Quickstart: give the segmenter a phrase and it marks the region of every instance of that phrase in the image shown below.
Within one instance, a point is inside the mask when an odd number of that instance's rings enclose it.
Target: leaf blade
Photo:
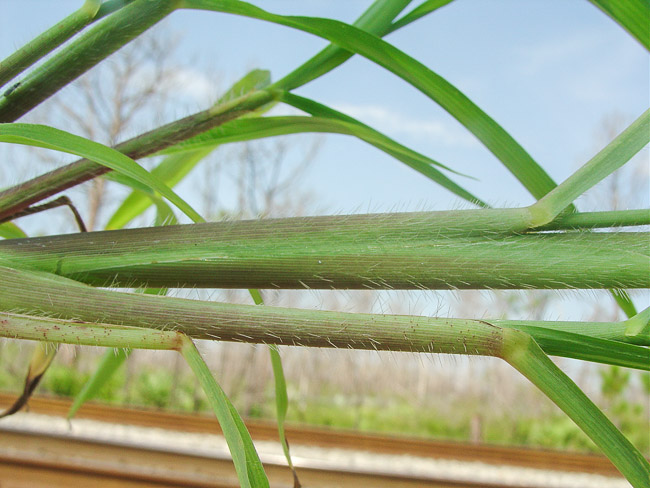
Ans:
[[[455,118],[479,139],[525,187],[538,200],[556,186],[555,182],[515,140],[512,136],[452,84],[419,62],[380,38],[354,26],[330,19],[276,15],[245,2],[230,0],[184,0],[184,7],[189,8],[219,11],[263,20],[298,29],[327,39],[344,49],[361,55],[392,72],[409,83],[438,104]],[[274,87],[285,88],[277,83]]]
[[[255,449],[249,434],[240,416],[214,378],[193,342],[187,336],[183,336],[180,351],[202,386],[220,424],[230,450],[240,482],[242,487],[257,488],[269,487],[269,483],[260,460]]]
[[[133,160],[116,150],[62,130],[35,124],[11,123],[0,124],[0,141],[19,144],[41,147],[77,155],[88,159],[122,173],[157,191],[173,203],[195,222],[204,222],[204,220],[195,210],[168,187],[153,177]]]
[[[643,0],[628,0],[624,1],[618,0],[589,0],[596,6],[604,12],[619,24],[648,50],[650,51],[650,3]]]

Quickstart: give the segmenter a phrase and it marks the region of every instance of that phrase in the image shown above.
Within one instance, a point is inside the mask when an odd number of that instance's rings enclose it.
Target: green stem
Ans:
[[[181,332],[193,338],[282,345],[292,345],[457,354],[494,355],[500,348],[501,329],[485,322],[476,320],[343,313],[231,304],[118,292],[95,288],[53,275],[0,267],[0,310],[32,315],[129,326]]]
[[[0,312],[0,336],[10,338],[18,338],[22,339],[81,345],[128,348],[167,350],[179,350],[181,333],[176,332],[143,328],[66,319],[61,319],[20,314]]]
[[[88,25],[119,9],[132,0],[111,0],[103,3],[99,0],[86,0],[82,7],[13,53],[0,63],[0,86],[5,84],[33,64],[54,50]]]
[[[95,27],[28,75],[14,90],[0,98],[0,122],[13,122],[82,74],[129,42],[173,11],[177,6],[180,0],[159,0],[154,2],[147,0],[136,0],[119,10],[105,21]]]
[[[119,144],[114,148],[133,159],[139,159],[157,152],[165,148],[252,111],[274,100],[278,94],[263,90],[250,93],[238,98],[167,124]],[[106,167],[86,159],[82,159],[62,167],[4,191],[0,193],[0,222],[9,219],[18,212],[43,199],[111,171]]]
[[[287,289],[400,289],[645,288],[650,287],[648,233],[637,232],[597,233],[548,233],[499,236],[488,232],[478,236],[458,237],[455,233],[464,226],[463,220],[479,222],[484,214],[486,228],[492,228],[491,218],[508,212],[487,209],[423,214],[366,215],[229,222],[109,231],[0,241],[0,265],[54,273],[98,286],[122,286]],[[455,228],[445,220],[456,218]]]
[[[83,6],[61,21],[41,34],[21,48],[17,50],[0,63],[0,86],[5,84],[34,63],[49,53],[93,21],[101,4],[101,0],[86,0]]]
[[[567,214],[557,218],[551,222],[535,229],[540,231],[553,230],[574,230],[602,228],[637,226],[650,225],[650,209],[633,209],[631,210],[625,210],[594,212],[584,212]]]

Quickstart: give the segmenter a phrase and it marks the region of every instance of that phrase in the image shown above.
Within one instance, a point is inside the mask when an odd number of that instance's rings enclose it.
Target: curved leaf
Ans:
[[[5,239],[20,238],[24,238],[28,237],[17,225],[12,222],[6,222],[0,224],[0,237]]]
[[[636,488],[645,488],[650,477],[650,465],[639,451],[616,427],[605,415],[583,392],[572,380],[557,367],[530,336],[523,332],[511,329],[506,331],[503,358],[531,381],[572,419],[595,443],[630,482]]]
[[[196,136],[161,152],[161,154],[174,154],[179,152],[210,149],[222,144],[244,141],[277,136],[310,132],[325,133],[334,133],[354,136],[372,145],[403,162],[410,167],[423,174],[458,196],[475,204],[486,207],[488,205],[458,185],[434,167],[438,166],[453,172],[454,171],[437,162],[400,144],[377,131],[355,120],[341,114],[338,119],[329,117],[281,116],[258,118],[238,119]]]
[[[549,223],[563,212],[574,200],[625,164],[644,147],[650,142],[650,110],[649,108],[604,148],[591,159],[545,196],[529,208],[535,219],[531,226],[535,227]]]
[[[650,3],[646,0],[589,0],[595,5],[603,11],[618,23],[642,44],[646,49],[650,51]]]
[[[138,188],[138,183],[123,176],[115,173],[108,173],[104,177],[132,187],[135,191],[130,194],[112,216],[105,229],[114,229],[121,228],[134,218],[142,213],[154,203],[150,197],[151,192]],[[179,182],[203,159],[212,151],[213,147],[207,150],[202,150],[189,154],[188,153],[167,158],[151,171],[152,175],[167,185],[172,188]],[[217,101],[215,106],[234,100],[251,91],[265,88],[271,83],[271,76],[268,70],[254,69],[232,85]],[[244,118],[259,115],[263,108],[256,111],[242,116]]]
[[[151,175],[167,186],[171,188],[179,182],[202,160],[213,151],[214,146],[173,155],[166,158],[155,168],[151,171]],[[106,226],[107,230],[122,228],[129,222],[145,211],[159,200],[154,193],[141,191],[139,187],[135,187],[133,192],[129,194],[112,216]],[[120,179],[120,183],[133,187],[128,180]],[[115,173],[109,173],[105,176],[109,176]]]
[[[119,367],[123,364],[130,354],[131,349],[124,349],[120,348],[116,349],[111,348],[106,351],[92,377],[87,381],[82,389],[75,397],[67,415],[67,419],[72,419],[76,414],[80,407],[88,400],[94,397]]]
[[[606,364],[615,365],[641,370],[650,371],[650,349],[642,346],[616,341],[592,337],[586,335],[557,330],[551,328],[520,325],[516,325],[511,328],[519,329],[531,335],[546,354]]]
[[[407,25],[436,10],[452,2],[454,0],[427,0],[417,7],[393,23],[388,32],[392,32]]]
[[[180,351],[202,386],[211,405],[216,415],[230,450],[241,486],[251,488],[261,488],[268,487],[269,483],[260,460],[255,449],[250,436],[240,416],[214,378],[193,342],[187,336],[183,336],[183,341]]]
[[[42,125],[18,123],[5,123],[0,125],[0,142],[6,142],[41,147],[77,155],[86,158],[123,174],[157,191],[173,203],[195,222],[203,222],[204,220],[193,208],[177,195],[167,186],[154,177],[130,158],[116,150],[65,131]]]
[[[529,191],[538,200],[556,186],[555,182],[507,132],[459,90],[439,75],[419,62],[380,38],[354,26],[330,19],[276,15],[245,2],[234,0],[184,0],[183,6],[187,8],[219,11],[263,20],[298,29],[325,38],[347,50],[361,55],[392,72],[412,85],[437,103],[461,123],[483,143]]]

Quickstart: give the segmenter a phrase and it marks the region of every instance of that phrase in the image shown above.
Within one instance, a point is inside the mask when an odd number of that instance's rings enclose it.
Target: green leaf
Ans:
[[[151,171],[151,175],[172,189],[179,182],[202,160],[213,151],[214,147],[209,147],[193,151],[188,151],[181,154],[175,154],[166,158],[155,168]],[[120,206],[111,217],[106,226],[106,230],[121,228],[148,209],[153,204],[160,201],[153,192],[143,192],[135,187],[133,192],[129,194]],[[129,182],[124,180],[120,182],[133,187]],[[116,173],[109,173],[106,176],[112,175]]]
[[[101,176],[101,178],[129,187],[134,190],[141,192],[148,195],[154,194],[154,190],[153,190],[148,186],[136,180],[121,173],[111,171]]]
[[[274,377],[276,409],[278,429],[278,433],[285,457],[293,475],[294,481],[294,488],[300,488],[300,483],[291,458],[289,445],[286,438],[284,425],[288,406],[288,398],[286,382],[283,369],[282,361],[277,346],[273,345],[268,345]],[[256,305],[264,305],[263,299],[258,289],[248,289],[253,300]]]
[[[156,217],[154,225],[157,226],[174,225],[178,224],[177,219],[173,211],[169,205],[163,200],[159,198],[154,197],[152,200],[156,206]]]
[[[529,208],[535,220],[533,227],[543,225],[550,222],[561,213],[578,197],[618,169],[626,163],[646,145],[650,142],[650,109],[648,109],[627,128],[590,160],[549,193]]]
[[[269,483],[260,460],[255,449],[251,438],[240,416],[212,375],[208,367],[193,343],[186,335],[180,351],[201,384],[217,417],[230,450],[241,486],[249,488],[258,488],[268,487]]]
[[[634,37],[648,50],[650,50],[650,2],[647,0],[589,0],[595,5],[603,11],[618,23]]]
[[[645,337],[645,343],[650,344],[650,306],[641,312],[632,317],[626,321],[625,335],[628,337],[641,338]]]
[[[7,239],[20,238],[24,238],[28,237],[17,225],[12,222],[6,222],[1,224],[0,225],[0,237]]]
[[[490,207],[485,203],[432,167],[436,166],[462,176],[466,176],[448,167],[398,143],[381,133],[353,118],[329,107],[312,100],[285,92],[282,96],[282,101],[315,117],[325,117],[347,132],[338,132],[353,135],[371,144],[436,182],[456,195],[477,205],[484,207]]]
[[[116,349],[111,348],[105,352],[97,369],[89,380],[85,384],[83,388],[75,397],[67,415],[67,419],[72,419],[83,404],[90,399],[96,396],[99,391],[126,360],[130,354],[130,349],[124,349],[120,348]]]
[[[270,85],[271,81],[271,76],[270,71],[266,70],[254,69],[232,85],[218,100],[215,105],[217,105],[234,100],[242,96],[251,91],[264,89]]]
[[[269,351],[274,375],[275,387],[276,413],[277,417],[279,439],[282,446],[285,457],[293,475],[294,481],[294,488],[301,486],[294,466],[292,462],[289,445],[285,433],[285,423],[288,406],[288,397],[286,384],[281,357],[278,348],[274,345],[269,345]]]
[[[641,370],[650,371],[650,349],[641,346],[610,340],[592,337],[585,335],[556,330],[550,328],[519,325],[513,327],[531,335],[545,353],[551,355],[632,368]]]
[[[531,381],[572,419],[597,445],[635,488],[647,488],[650,477],[650,464],[643,456],[603,413],[580,389],[575,383],[554,364],[531,337],[521,331],[505,329],[504,348],[503,358]]]
[[[323,75],[339,66],[352,57],[352,53],[334,44],[330,44],[325,48],[273,85],[276,89],[291,90],[303,85]],[[377,0],[352,24],[358,28],[379,36],[387,34],[391,28],[393,20],[412,0]]]
[[[0,124],[0,142],[6,142],[40,147],[74,154],[88,159],[119,172],[157,191],[173,203],[195,222],[204,222],[203,218],[167,186],[154,177],[140,166],[132,159],[113,149],[103,145],[58,129],[41,125],[17,123]]]
[[[405,26],[452,2],[454,0],[427,0],[407,14],[396,21],[390,26],[389,32],[392,32]]]
[[[330,117],[281,116],[259,118],[239,119],[210,130],[164,150],[160,154],[176,154],[188,151],[215,148],[217,145],[277,136],[309,132],[334,133],[354,136],[365,141],[401,161],[431,179],[458,196],[473,203],[485,207],[489,206],[458,185],[432,166],[438,166],[453,172],[456,172],[439,163],[398,143],[369,127],[344,115],[332,110]],[[289,95],[289,101],[295,98]]]
[[[108,222],[106,229],[114,229],[121,228],[133,219],[145,211],[155,201],[147,196],[152,192],[137,187],[132,183],[136,180],[129,181],[125,176],[114,173],[109,173],[103,177],[122,183],[139,191],[134,191],[127,197]],[[203,159],[208,156],[216,146],[188,153],[171,156],[162,161],[157,167],[152,170],[151,174],[163,183],[172,188],[186,176]],[[234,100],[254,90],[262,89],[270,85],[271,77],[269,70],[256,69],[249,72],[243,77],[232,85],[216,102],[215,106]],[[256,111],[245,115],[242,117],[258,116],[265,108],[261,108]]]
[[[635,306],[626,290],[620,289],[613,289],[609,291],[613,297],[620,308],[621,308],[628,318],[631,318],[637,314]]]
[[[361,55],[387,69],[411,84],[437,103],[454,117],[479,139],[529,191],[538,200],[556,186],[555,182],[507,132],[459,90],[443,78],[419,62],[380,38],[356,27],[335,20],[293,16],[284,16],[273,14],[247,3],[234,0],[184,0],[183,4],[185,8],[213,10],[255,18],[302,30],[327,39],[344,49]]]
[[[69,39],[87,25],[95,20],[102,0],[86,0],[80,8],[55,25],[50,28],[0,62],[0,86],[5,84]]]

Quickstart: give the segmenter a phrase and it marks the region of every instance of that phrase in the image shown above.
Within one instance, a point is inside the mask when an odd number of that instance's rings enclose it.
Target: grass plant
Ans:
[[[0,63],[0,80],[7,87],[0,98],[0,141],[73,153],[83,159],[0,192],[0,274],[0,336],[52,343],[88,344],[120,349],[141,348],[179,351],[194,372],[222,426],[242,486],[268,487],[264,471],[242,420],[206,366],[192,339],[222,340],[269,344],[275,379],[279,433],[290,467],[291,460],[283,429],[288,399],[277,345],[493,356],[508,362],[560,407],[637,488],[650,486],[650,464],[588,397],[548,358],[549,354],[645,370],[650,369],[650,311],[637,312],[624,289],[650,287],[649,233],[636,230],[590,232],[598,228],[650,225],[649,210],[578,213],[573,201],[632,158],[650,141],[650,114],[648,110],[585,165],[558,186],[508,132],[450,82],[381,38],[451,2],[426,0],[404,15],[410,0],[378,0],[352,25],[329,19],[278,15],[238,0],[137,0],[122,2],[86,1],[81,9]],[[23,115],[177,9],[197,9],[273,22],[329,40],[332,44],[274,84],[264,70],[253,70],[213,106],[109,148],[57,128],[14,122]],[[227,143],[301,132],[342,132],[379,148],[479,208],[453,211],[344,216],[208,223],[171,188],[218,146]],[[489,150],[538,201],[529,207],[494,209],[453,180],[459,176],[450,165],[432,160],[331,107],[295,95],[291,91],[338,67],[353,55],[360,55],[398,76],[452,115]],[[258,289],[282,288],[401,289],[611,289],[630,320],[622,322],[537,322],[339,313],[265,307]],[[161,223],[175,217],[168,200],[195,224],[27,238],[13,221],[44,199],[96,177],[108,177],[133,189],[109,223],[111,230],[125,225],[153,205]],[[181,299],[155,294],[118,292],[110,287],[212,287],[249,289],[256,305],[237,305]],[[647,28],[639,24],[637,15],[650,15],[644,0],[593,1],[649,49]],[[54,349],[44,345],[33,358],[22,400],[26,400],[50,362]],[[105,360],[74,407],[97,391],[127,355]],[[306,112],[304,116],[268,117],[265,111],[281,102]],[[153,154],[166,155],[158,167],[148,173],[136,160]]]

